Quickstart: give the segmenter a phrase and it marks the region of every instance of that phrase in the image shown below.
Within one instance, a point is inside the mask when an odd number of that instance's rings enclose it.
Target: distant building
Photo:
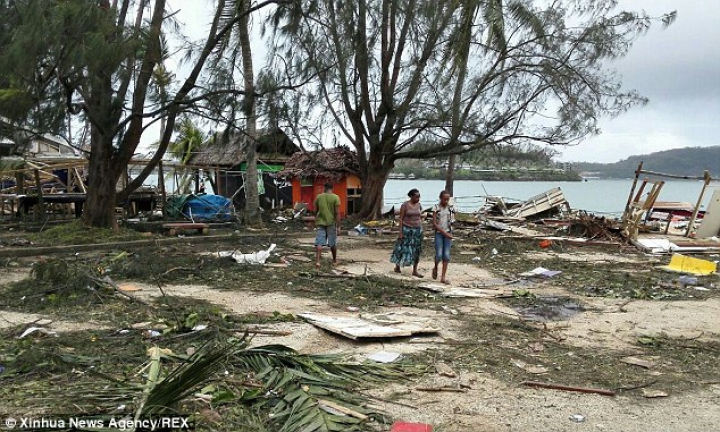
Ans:
[[[208,171],[215,171],[214,182],[216,186],[216,194],[232,198],[235,206],[239,208],[243,208],[245,201],[245,194],[242,190],[247,168],[247,159],[248,139],[247,135],[241,132],[235,132],[226,137],[218,135],[206,141],[187,163],[190,165]],[[268,209],[281,204],[291,204],[292,196],[292,190],[290,186],[278,182],[273,174],[283,169],[289,157],[300,150],[281,129],[262,129],[258,130],[257,147],[258,170],[262,173],[262,180],[259,184],[261,207]]]
[[[334,193],[340,197],[341,204],[340,209],[341,217],[358,212],[360,208],[360,203],[362,187],[359,177],[359,165],[357,155],[345,146],[311,152],[298,152],[286,161],[284,169],[276,174],[292,182],[292,197],[294,203],[305,203],[310,211],[315,211],[314,202],[317,195],[323,192],[325,183],[332,183],[334,187]]]

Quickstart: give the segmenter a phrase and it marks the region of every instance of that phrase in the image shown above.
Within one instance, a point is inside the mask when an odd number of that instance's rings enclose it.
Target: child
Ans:
[[[445,284],[451,284],[446,275],[447,269],[450,259],[450,250],[453,238],[452,231],[452,225],[454,222],[454,217],[455,211],[452,205],[449,204],[450,198],[450,193],[444,190],[439,195],[440,202],[433,207],[433,224],[435,231],[435,265],[432,274],[433,279],[437,279],[438,273],[438,264],[442,260],[442,267],[441,282]]]

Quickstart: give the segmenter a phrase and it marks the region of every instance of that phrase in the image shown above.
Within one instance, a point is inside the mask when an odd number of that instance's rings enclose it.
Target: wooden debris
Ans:
[[[648,369],[654,366],[654,362],[647,360],[635,357],[626,357],[621,359],[621,362],[632,365],[638,366],[643,368]]]
[[[456,378],[457,376],[456,372],[451,369],[447,364],[441,362],[435,365],[436,371],[439,375],[444,376],[451,378]]]
[[[321,408],[327,411],[333,410],[345,415],[359,419],[365,421],[368,417],[368,416],[338,404],[334,402],[322,399],[318,399],[318,404]],[[331,409],[329,410],[325,408]]]
[[[522,369],[531,374],[544,374],[548,372],[548,370],[545,366],[532,365],[520,360],[513,360],[512,363],[516,366]]]
[[[531,387],[542,388],[566,391],[596,394],[607,396],[615,396],[616,392],[610,390],[591,388],[575,387],[552,383],[539,382],[531,381],[525,381],[520,384]]]
[[[644,389],[643,390],[643,396],[646,398],[660,398],[667,397],[670,395],[669,394],[665,392],[660,390]]]
[[[297,315],[313,325],[348,338],[355,340],[363,338],[381,338],[408,337],[417,334],[427,334],[438,333],[439,329],[432,326],[423,320],[407,318],[398,323],[386,324],[379,324],[363,318],[359,318],[352,316],[332,316],[306,312]]]
[[[141,288],[133,284],[119,284],[118,287],[119,290],[128,292],[132,292],[141,290]]]
[[[467,389],[454,387],[417,387],[414,389],[418,391],[431,392],[454,392],[463,393],[467,392]]]
[[[499,298],[512,297],[512,292],[508,292],[499,290],[490,290],[486,289],[445,286],[440,284],[432,283],[422,283],[417,286],[419,288],[440,294],[446,297],[456,297],[479,298]]]
[[[293,332],[289,330],[274,330],[268,329],[250,328],[243,330],[239,330],[239,332],[246,332],[250,334],[272,335],[277,336],[289,336],[293,334]]]

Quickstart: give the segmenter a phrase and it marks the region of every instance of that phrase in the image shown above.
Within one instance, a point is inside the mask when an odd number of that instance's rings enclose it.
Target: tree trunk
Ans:
[[[89,161],[88,186],[86,198],[82,215],[82,221],[86,226],[117,229],[117,221],[115,216],[116,198],[116,187],[118,178],[112,165],[112,153],[101,150],[97,152],[93,151]],[[94,145],[94,150],[99,149],[102,145]]]
[[[363,179],[362,190],[362,200],[359,214],[362,219],[367,220],[376,220],[381,217],[384,203],[384,187],[387,181],[390,169],[372,164],[368,164],[367,171],[367,176]]]
[[[257,154],[257,141],[254,84],[254,74],[249,33],[249,17],[246,13],[240,20],[238,30],[241,48],[243,66],[244,86],[245,93],[244,110],[246,117],[247,150],[246,155],[246,175],[244,186],[246,196],[245,205],[245,223],[249,226],[258,227],[262,226],[258,187]],[[245,2],[243,13],[249,6],[249,2]]]
[[[446,177],[445,190],[453,197],[454,178],[454,174],[456,161],[456,154],[451,154],[448,159],[448,164],[446,172]]]

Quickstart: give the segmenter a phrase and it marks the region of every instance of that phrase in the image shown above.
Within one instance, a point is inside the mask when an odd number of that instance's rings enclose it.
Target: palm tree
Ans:
[[[188,119],[183,119],[177,128],[178,138],[169,144],[168,149],[169,153],[183,164],[187,164],[206,140],[205,134]],[[182,194],[190,193],[190,186],[192,182],[192,177],[191,172],[185,171],[178,181],[177,191]]]

